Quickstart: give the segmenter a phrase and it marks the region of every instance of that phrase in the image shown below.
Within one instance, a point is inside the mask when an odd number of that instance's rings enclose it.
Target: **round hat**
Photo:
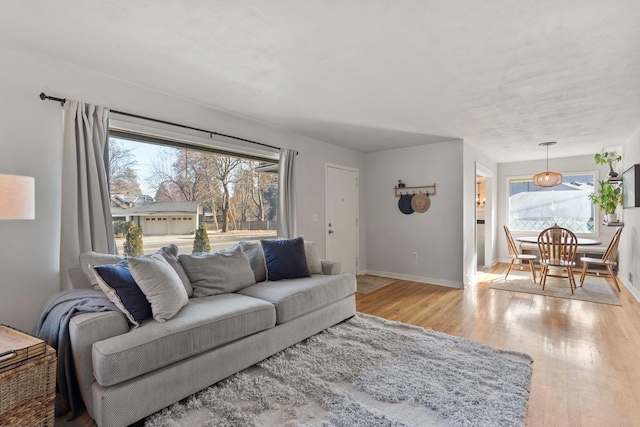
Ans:
[[[419,213],[423,213],[427,211],[430,207],[431,201],[427,194],[421,193],[413,196],[411,200],[411,206],[414,211]]]
[[[411,214],[415,211],[412,207],[412,195],[402,195],[399,200],[398,202],[398,206],[400,211],[405,214]]]

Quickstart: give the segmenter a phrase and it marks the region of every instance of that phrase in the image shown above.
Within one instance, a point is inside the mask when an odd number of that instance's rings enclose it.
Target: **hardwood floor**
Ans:
[[[640,426],[640,303],[623,287],[620,296],[622,306],[616,306],[492,289],[484,282],[462,290],[400,280],[367,295],[356,294],[358,311],[471,339],[499,348],[527,353],[534,359],[532,384],[526,426]],[[485,273],[486,281],[505,273],[507,264],[499,264]],[[609,286],[603,279],[602,286]]]

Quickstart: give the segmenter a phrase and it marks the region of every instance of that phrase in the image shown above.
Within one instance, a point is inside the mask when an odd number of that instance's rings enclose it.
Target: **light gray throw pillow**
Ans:
[[[244,254],[249,260],[251,268],[254,273],[255,281],[256,283],[266,281],[267,275],[264,254],[261,244],[256,242],[242,241],[236,244],[242,249]]]
[[[99,266],[103,265],[116,264],[127,257],[119,255],[97,253],[93,251],[89,251],[79,255],[79,261],[84,272],[91,284],[96,289],[101,289],[95,275],[89,266]],[[182,282],[189,297],[193,294],[193,289],[187,275],[178,260],[178,247],[174,244],[170,244],[159,249],[155,254],[161,254],[175,270]],[[143,255],[140,257],[146,257],[151,255]]]
[[[323,274],[323,271],[321,261],[317,247],[316,242],[312,241],[304,241],[304,246],[306,258],[310,274]]]
[[[194,290],[193,297],[199,297],[234,292],[249,286],[255,283],[255,277],[248,259],[238,245],[226,251],[196,253],[189,255],[185,254],[180,255],[179,259],[190,280]]]
[[[148,256],[132,258],[128,259],[130,271],[136,283],[145,295],[151,306],[154,319],[159,322],[164,322],[170,319],[184,306],[188,303],[189,298],[180,278],[176,272],[161,254],[156,253]]]

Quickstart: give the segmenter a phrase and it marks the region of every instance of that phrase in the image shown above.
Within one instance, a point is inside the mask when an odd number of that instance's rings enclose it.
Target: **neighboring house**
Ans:
[[[147,236],[152,235],[176,235],[193,234],[198,227],[198,221],[200,210],[199,202],[191,201],[180,201],[176,202],[170,201],[156,202],[154,201],[138,202],[129,203],[131,207],[123,207],[127,204],[112,203],[111,212],[113,220],[119,220],[132,221],[141,227],[143,235]]]

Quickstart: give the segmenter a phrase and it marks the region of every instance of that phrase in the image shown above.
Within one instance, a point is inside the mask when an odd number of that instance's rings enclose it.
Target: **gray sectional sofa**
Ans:
[[[263,282],[258,247],[248,245],[244,247],[256,277],[256,283],[233,292],[219,293],[209,296],[193,297],[171,318],[161,323],[150,317],[134,328],[123,313],[115,311],[79,314],[71,319],[69,330],[74,363],[82,397],[89,414],[100,427],[115,427],[126,426],[217,382],[331,326],[355,315],[356,280],[353,275],[339,274],[340,264],[321,260],[316,271],[308,277]]]

